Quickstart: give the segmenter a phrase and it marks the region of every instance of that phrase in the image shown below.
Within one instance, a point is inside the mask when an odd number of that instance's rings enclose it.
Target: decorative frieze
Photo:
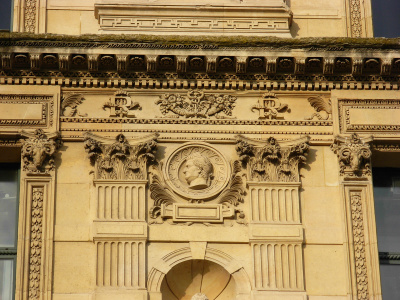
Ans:
[[[49,134],[45,134],[42,129],[37,129],[32,133],[25,131],[21,131],[21,135],[27,139],[23,141],[23,144],[21,152],[23,164],[23,170],[29,173],[48,173],[54,170],[55,165],[54,162],[54,155],[56,151],[61,145],[61,141],[57,139],[59,135],[58,132],[53,133]]]
[[[331,146],[331,148],[338,157],[339,161],[340,169],[340,175],[345,176],[351,178],[364,178],[371,175],[371,171],[370,160],[372,154],[370,148],[369,142],[373,141],[371,136],[365,138],[359,137],[357,133],[353,133],[350,137],[343,137],[339,136],[335,137],[335,142]]]
[[[275,138],[271,137],[264,141],[252,140],[238,134],[236,148],[240,160],[247,169],[248,180],[259,182],[300,182],[299,171],[299,166],[306,161],[306,158],[309,147],[308,142],[310,138],[308,136],[295,140],[283,143],[279,143]]]
[[[159,134],[153,134],[134,140],[132,145],[123,134],[119,134],[114,140],[97,136],[88,132],[85,135],[85,149],[88,154],[91,162],[95,167],[95,179],[120,180],[147,180],[147,164],[155,160],[155,153],[157,145],[156,140]]]

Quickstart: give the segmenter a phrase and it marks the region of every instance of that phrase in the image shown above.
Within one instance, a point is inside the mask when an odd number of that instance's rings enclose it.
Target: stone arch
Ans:
[[[223,267],[228,272],[229,272],[235,281],[238,295],[236,299],[246,299],[247,296],[250,296],[251,286],[249,278],[242,265],[228,254],[222,251],[212,248],[207,247],[205,250],[204,259],[215,263]],[[150,270],[147,285],[148,291],[151,295],[153,293],[160,294],[161,292],[161,285],[165,276],[172,268],[180,263],[190,260],[195,259],[192,255],[192,251],[190,247],[185,247],[174,251],[166,255],[157,262],[154,267]]]

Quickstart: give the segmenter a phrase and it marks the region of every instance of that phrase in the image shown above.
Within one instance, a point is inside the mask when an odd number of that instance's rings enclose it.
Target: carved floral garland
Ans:
[[[235,106],[235,103],[237,98],[233,96],[220,94],[212,94],[206,95],[203,91],[197,90],[189,90],[186,95],[176,94],[163,94],[155,103],[159,105],[161,113],[166,117],[172,117],[179,118],[180,116],[188,118],[209,118],[214,115],[217,118],[228,118],[232,116],[232,111]]]
[[[365,300],[369,299],[368,294],[368,279],[366,263],[365,243],[364,236],[363,214],[362,207],[362,198],[360,192],[355,192],[350,194],[352,225],[353,237],[354,245],[355,267],[355,271],[357,287],[357,300]]]
[[[39,188],[33,188],[32,195],[31,222],[30,242],[29,275],[29,299],[39,299],[40,293],[39,289],[40,287],[40,274],[42,245],[43,209],[43,203],[44,191],[43,186]]]

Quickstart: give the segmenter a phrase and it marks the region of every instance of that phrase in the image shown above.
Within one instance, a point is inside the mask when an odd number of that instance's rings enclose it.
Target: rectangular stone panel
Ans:
[[[257,241],[255,240],[270,241],[294,241],[303,242],[303,230],[300,225],[272,225],[254,224],[250,224],[249,228],[250,230],[250,240]]]
[[[46,131],[53,132],[58,130],[59,108],[60,96],[60,88],[52,86],[51,87],[35,86],[2,86],[0,89],[0,131],[17,132],[22,129],[31,129],[29,130],[40,128]]]
[[[388,131],[400,131],[400,100],[374,99],[364,99],[360,100],[354,99],[344,99],[339,101],[340,131],[343,133],[355,132],[355,131],[359,132],[384,133]]]
[[[212,204],[204,205],[180,204],[173,204],[173,220],[175,221],[188,222],[196,220],[200,220],[204,222],[223,222],[222,205],[210,205]]]
[[[101,221],[94,221],[93,225],[93,229],[94,237],[136,237],[145,238],[147,235],[147,227],[146,223],[142,222],[122,221],[107,222]]]

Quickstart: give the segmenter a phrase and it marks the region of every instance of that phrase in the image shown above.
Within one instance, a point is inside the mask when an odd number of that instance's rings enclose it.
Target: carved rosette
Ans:
[[[26,140],[22,140],[23,145],[22,148],[21,153],[23,164],[23,170],[29,173],[44,173],[46,174],[53,170],[55,166],[54,163],[54,155],[56,151],[61,145],[61,141],[57,139],[59,135],[58,132],[53,133],[49,134],[45,134],[42,129],[37,129],[32,133],[24,131],[21,131],[21,135],[27,138]]]
[[[85,133],[85,149],[89,157],[91,162],[95,167],[95,179],[118,180],[147,180],[147,165],[155,160],[155,155],[157,144],[156,140],[159,134],[153,134],[139,139],[135,139],[131,144],[123,134],[119,134],[114,140],[97,136],[91,133]]]
[[[373,140],[373,137],[371,136],[364,138],[359,137],[357,133],[353,133],[350,138],[337,136],[334,142],[331,146],[331,148],[338,157],[340,166],[340,175],[345,176],[351,178],[361,178],[371,175],[370,159],[372,154],[369,143]]]
[[[288,142],[283,143],[279,143],[275,138],[271,137],[262,142],[250,139],[240,135],[237,138],[236,149],[240,160],[247,169],[248,177],[248,181],[269,182],[299,182],[299,166],[305,162],[309,147],[308,143],[309,139],[308,136]]]
[[[221,94],[206,94],[201,90],[189,90],[186,95],[178,94],[163,94],[155,103],[160,106],[160,110],[164,117],[175,118],[183,117],[188,118],[208,118],[213,117],[220,119],[232,118],[232,110],[234,109],[237,98],[233,96]]]

